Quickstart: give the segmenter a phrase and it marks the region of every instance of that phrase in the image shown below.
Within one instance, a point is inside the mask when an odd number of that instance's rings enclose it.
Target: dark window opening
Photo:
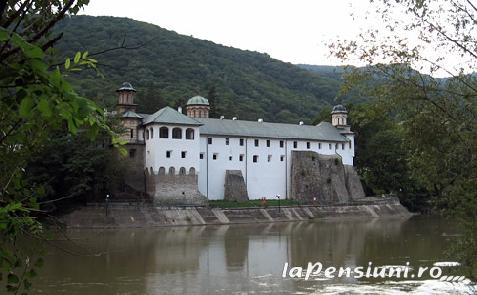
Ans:
[[[258,147],[259,145],[259,140],[257,139],[255,139],[254,143],[255,147]]]
[[[212,144],[212,138],[208,138],[208,143],[209,145]]]
[[[311,146],[309,141],[308,143],[307,141],[307,149],[310,149],[310,145]]]
[[[297,148],[297,141],[294,141],[293,143],[293,147],[296,148]]]
[[[134,129],[130,129],[130,138],[133,138],[134,136]]]
[[[177,128],[173,128],[172,133],[172,138],[177,139],[181,139],[182,137],[182,130],[183,129],[175,127]]]
[[[160,138],[168,138],[169,136],[168,132],[168,128],[166,127],[161,127],[159,133],[160,131]]]
[[[136,149],[130,149],[129,152],[129,156],[130,158],[134,158],[135,157]]]
[[[268,148],[269,146],[270,148],[270,140],[267,140],[266,144]]]
[[[166,151],[166,158],[170,158],[171,156],[172,151]]]
[[[242,153],[240,156],[239,154],[239,161],[241,161],[242,163],[244,156]]]
[[[214,153],[213,156],[213,160],[217,160],[218,156],[218,154]]]
[[[233,157],[232,159],[232,156],[229,156],[229,161],[232,161]]]
[[[280,148],[283,148],[284,146],[284,142],[282,139],[280,142]]]
[[[253,162],[256,163],[258,162],[258,155],[254,155],[253,158]]]
[[[229,145],[229,138],[225,138],[225,144],[228,145]]]
[[[186,158],[186,151],[182,151],[181,154],[181,158]]]
[[[186,139],[194,139],[194,129],[190,128],[186,129]]]
[[[240,138],[240,146],[243,146],[244,144],[244,139],[242,138]]]
[[[200,159],[203,159],[204,158],[204,154],[202,153],[200,153]]]

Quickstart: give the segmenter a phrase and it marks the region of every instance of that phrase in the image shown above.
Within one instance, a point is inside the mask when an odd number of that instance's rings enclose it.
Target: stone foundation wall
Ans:
[[[242,174],[241,170],[226,170],[225,178],[224,191],[224,199],[232,201],[244,201],[248,200],[248,193],[244,178]]]
[[[360,182],[359,177],[352,166],[343,165],[341,158],[337,155],[324,155],[309,151],[292,151],[291,178],[291,199],[302,200],[306,202],[317,202],[320,204],[338,204],[347,203],[353,200],[359,199],[364,197],[364,192]]]
[[[198,191],[198,178],[196,174],[151,174],[146,171],[147,183],[147,191],[150,196],[152,196],[154,203],[158,205],[203,205],[207,203],[207,199]]]
[[[400,218],[410,218],[412,214],[396,200],[389,199],[365,204],[360,204],[341,206],[308,206],[255,208],[213,209],[205,207],[191,207],[187,208],[146,206],[137,206],[110,204],[108,208],[108,216],[106,216],[104,205],[84,207],[60,218],[69,228],[102,228],[135,227],[151,227],[164,226],[187,225],[224,224],[243,223],[300,221],[329,218],[360,217],[365,218],[381,218],[385,217]]]

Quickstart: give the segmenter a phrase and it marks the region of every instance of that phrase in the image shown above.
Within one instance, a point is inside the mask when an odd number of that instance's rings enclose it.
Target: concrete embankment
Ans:
[[[297,206],[258,208],[231,208],[227,209],[200,207],[158,207],[150,205],[109,204],[107,211],[104,205],[96,205],[86,206],[72,212],[60,218],[69,228],[113,228],[136,227],[151,227],[185,225],[226,224],[239,223],[278,222],[329,218],[360,217],[376,218],[383,217],[408,217],[412,215],[406,208],[401,205],[397,199],[389,198],[384,200],[357,202],[348,205],[326,206]]]

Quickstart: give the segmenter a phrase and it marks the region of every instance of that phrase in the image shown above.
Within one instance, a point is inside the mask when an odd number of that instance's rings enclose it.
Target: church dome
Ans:
[[[120,88],[115,91],[132,91],[136,92],[136,91],[131,84],[132,83],[126,82],[124,82]]]
[[[332,113],[343,112],[347,112],[347,109],[341,104],[337,104],[339,105],[335,105],[332,110]]]
[[[187,105],[209,105],[209,103],[207,99],[201,96],[194,96],[187,101]]]

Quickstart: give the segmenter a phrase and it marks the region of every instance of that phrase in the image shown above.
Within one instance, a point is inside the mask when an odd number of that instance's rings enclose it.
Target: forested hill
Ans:
[[[340,77],[335,73],[316,73],[300,67],[271,58],[265,54],[228,47],[178,34],[154,25],[125,18],[108,17],[74,16],[62,22],[56,29],[64,32],[64,36],[57,46],[61,55],[73,56],[76,51],[98,52],[119,46],[124,40],[127,47],[145,44],[139,48],[115,50],[97,56],[105,78],[97,77],[91,73],[83,72],[73,80],[79,92],[95,99],[110,108],[116,100],[114,91],[124,81],[130,81],[138,91],[137,99],[141,112],[152,112],[167,104],[174,106],[185,103],[186,99],[194,95],[215,96],[218,112],[213,115],[237,116],[243,119],[252,119],[263,118],[268,121],[295,122],[303,120],[309,123],[318,113],[320,109],[333,104],[340,84]]]

